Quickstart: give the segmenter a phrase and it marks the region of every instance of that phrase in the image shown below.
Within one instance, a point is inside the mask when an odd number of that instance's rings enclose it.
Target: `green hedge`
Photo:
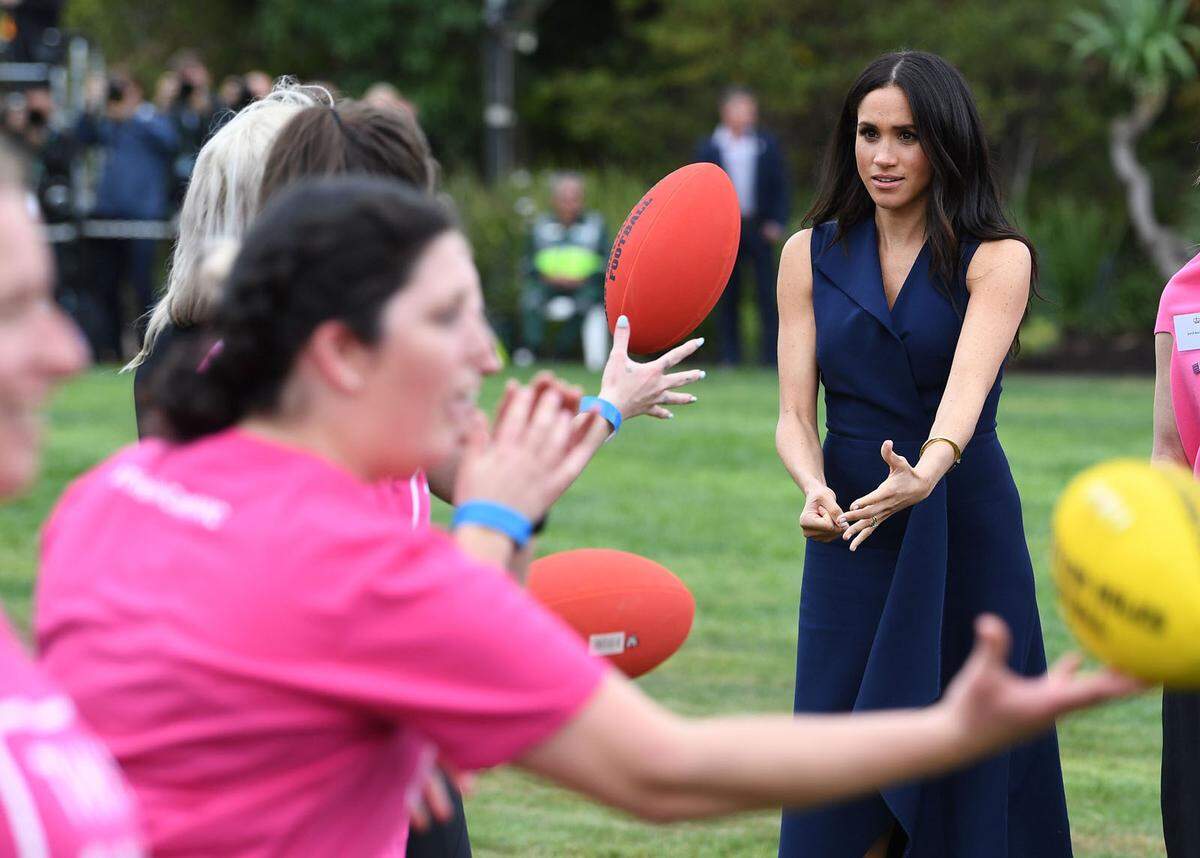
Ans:
[[[448,177],[442,189],[452,200],[473,246],[490,316],[501,338],[511,347],[516,329],[521,266],[530,226],[538,214],[547,211],[552,172],[533,174],[521,172],[491,187],[472,174],[459,174]],[[588,207],[600,211],[605,217],[610,234],[614,233],[635,204],[658,177],[643,178],[619,171],[580,171],[586,178]]]
[[[1035,351],[1039,343],[1051,346],[1067,333],[1111,338],[1125,334],[1146,334],[1151,329],[1163,283],[1157,271],[1138,245],[1123,211],[1111,212],[1093,201],[1062,195],[1045,201],[1017,220],[1033,241],[1040,255],[1040,289],[1045,301],[1034,301],[1031,323],[1036,334],[1030,344]]]

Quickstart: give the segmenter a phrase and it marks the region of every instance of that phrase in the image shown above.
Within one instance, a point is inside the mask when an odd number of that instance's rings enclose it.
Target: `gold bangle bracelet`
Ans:
[[[954,453],[954,461],[951,467],[957,466],[961,461],[962,451],[959,445],[949,438],[939,436],[930,438],[921,446],[919,456],[923,456],[927,449],[936,442],[944,442],[950,445]]]

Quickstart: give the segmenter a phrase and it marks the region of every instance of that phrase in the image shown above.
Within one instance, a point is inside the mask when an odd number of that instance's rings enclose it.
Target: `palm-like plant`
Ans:
[[[1200,28],[1186,22],[1189,0],[1104,0],[1104,13],[1077,10],[1069,17],[1074,29],[1073,55],[1081,61],[1095,56],[1104,60],[1114,81],[1140,92],[1164,90],[1173,76],[1188,80],[1197,75],[1197,66],[1189,50],[1200,48]]]
[[[1117,175],[1125,186],[1130,218],[1140,241],[1164,277],[1169,277],[1189,258],[1188,243],[1156,219],[1153,204],[1153,187],[1148,173],[1137,159],[1136,142],[1162,112],[1172,80],[1190,80],[1199,74],[1193,52],[1200,49],[1200,28],[1187,22],[1188,0],[1102,0],[1101,11],[1076,10],[1071,16],[1064,35],[1073,46],[1072,54],[1079,63],[1096,58],[1104,63],[1113,82],[1128,90],[1134,102],[1129,113],[1112,118],[1110,126],[1110,159]]]

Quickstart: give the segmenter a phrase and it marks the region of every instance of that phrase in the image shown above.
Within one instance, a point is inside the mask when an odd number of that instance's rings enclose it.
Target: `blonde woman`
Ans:
[[[135,370],[135,402],[140,436],[152,429],[151,378],[178,341],[182,345],[204,336],[204,328],[212,317],[220,281],[202,276],[202,258],[218,240],[241,237],[258,211],[263,169],[267,154],[281,128],[305,107],[333,104],[329,92],[319,87],[303,85],[285,76],[264,99],[253,102],[234,115],[201,149],[180,213],[179,235],[175,244],[165,292],[151,312],[142,349],[125,370]]]

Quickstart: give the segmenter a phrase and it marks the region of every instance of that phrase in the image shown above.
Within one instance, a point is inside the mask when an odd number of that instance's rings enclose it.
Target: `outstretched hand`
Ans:
[[[1076,653],[1063,657],[1046,674],[1031,678],[1018,675],[1008,667],[1007,660],[1012,638],[1005,623],[994,615],[982,615],[976,621],[976,642],[970,657],[948,687],[940,706],[949,715],[954,729],[968,748],[978,753],[996,750],[1047,730],[1057,718],[1071,712],[1138,693],[1147,687],[1141,682],[1108,669],[1086,674],[1077,673],[1083,660]]]
[[[698,398],[691,394],[679,392],[679,388],[704,378],[706,373],[700,369],[668,374],[669,370],[692,355],[704,342],[703,338],[692,339],[650,362],[640,363],[633,361],[628,354],[630,328],[628,318],[622,315],[618,320],[614,331],[612,348],[602,376],[600,397],[614,404],[626,420],[644,414],[661,419],[670,419],[674,414],[665,406],[691,404]]]
[[[510,380],[506,387],[492,428],[482,412],[477,412],[459,465],[454,492],[455,502],[460,504],[470,500],[488,500],[511,507],[532,520],[540,519],[577,477],[594,453],[594,448],[584,442],[591,430],[603,418],[592,412],[576,415],[579,398],[578,389],[563,383],[548,374],[540,375],[527,387]]]
[[[925,499],[933,489],[933,484],[915,470],[905,457],[895,452],[893,442],[887,439],[881,447],[881,456],[889,469],[889,475],[874,491],[852,502],[848,511],[836,519],[845,529],[842,533],[842,538],[851,542],[849,550],[854,551],[866,539],[890,516]]]

